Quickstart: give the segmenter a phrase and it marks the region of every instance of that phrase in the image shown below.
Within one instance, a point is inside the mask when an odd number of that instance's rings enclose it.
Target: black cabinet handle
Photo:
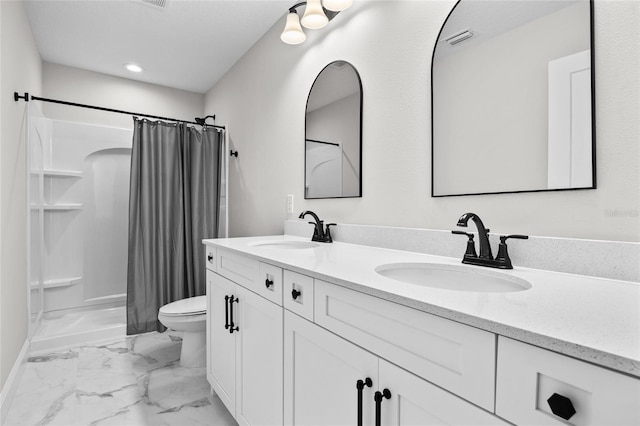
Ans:
[[[274,281],[269,279],[269,277],[268,276],[265,280],[265,285],[268,290],[271,286],[273,286],[274,282]]]
[[[229,329],[229,296],[225,295],[225,329]]]
[[[391,392],[385,388],[382,392],[376,391],[374,395],[375,407],[375,426],[381,426],[381,405],[383,398],[390,399],[391,397]]]
[[[557,416],[565,420],[569,420],[576,412],[576,411],[570,399],[566,397],[556,393],[554,393],[551,397],[546,400],[552,412]]]
[[[236,302],[240,302],[238,301],[240,300],[232,295],[229,298],[229,318],[230,316],[229,325],[229,331],[231,334],[235,331],[239,331],[239,327],[234,324],[233,317],[233,303]]]
[[[295,289],[293,289],[291,293],[294,300],[298,300],[297,299],[301,294],[301,292]]]
[[[367,377],[364,381],[360,379],[356,382],[357,394],[357,426],[363,426],[362,411],[363,411],[362,402],[363,395],[363,390],[365,386],[372,387],[372,382],[371,378]]]
[[[213,260],[213,256],[210,254],[208,254],[207,258],[209,262],[212,262]]]

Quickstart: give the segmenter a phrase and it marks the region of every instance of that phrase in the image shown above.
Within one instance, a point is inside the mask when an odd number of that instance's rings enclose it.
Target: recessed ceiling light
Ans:
[[[124,67],[128,70],[132,72],[138,73],[143,71],[143,69],[139,66],[135,64],[131,63],[127,64],[125,64]]]

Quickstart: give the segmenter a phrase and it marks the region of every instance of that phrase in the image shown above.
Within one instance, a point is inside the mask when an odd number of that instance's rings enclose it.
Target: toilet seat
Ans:
[[[187,316],[205,314],[206,312],[206,296],[198,296],[179,300],[165,305],[160,308],[159,313],[164,316]]]

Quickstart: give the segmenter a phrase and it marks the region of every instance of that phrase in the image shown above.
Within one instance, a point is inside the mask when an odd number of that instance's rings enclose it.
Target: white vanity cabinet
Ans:
[[[286,425],[357,425],[358,408],[356,382],[368,378],[377,386],[378,358],[370,353],[291,312],[285,311],[284,365],[285,389],[284,405]],[[374,390],[370,387],[365,387],[362,391],[363,410],[363,425],[373,425],[373,402]]]
[[[244,255],[241,246],[236,251],[214,244],[207,247],[207,324],[208,378],[215,391],[241,425],[374,425],[378,426],[415,425],[640,425],[640,382],[638,378],[579,360],[410,307],[413,299],[404,298],[405,302],[395,304],[393,291],[382,293],[380,297],[362,292],[345,278],[342,286],[315,278],[333,279],[332,271],[339,270],[334,257],[325,270],[303,257],[298,265],[281,255],[277,257]],[[547,400],[556,393],[553,401],[569,399],[576,413],[565,419],[553,412]]]
[[[240,425],[282,425],[283,370],[282,365],[283,351],[283,310],[281,306],[262,296],[257,292],[265,292],[276,300],[281,300],[273,290],[275,286],[281,291],[282,270],[246,257],[236,257],[232,254],[218,249],[217,273],[207,269],[207,377],[212,387]],[[221,273],[241,281],[243,285],[230,280]],[[259,280],[263,273],[265,279]]]
[[[382,425],[389,426],[412,425],[508,425],[504,421],[419,377],[290,312],[285,311],[285,349],[284,353],[285,393],[285,425]],[[376,392],[382,393],[386,391],[389,398],[382,397],[378,409],[374,401]],[[368,384],[367,379],[371,380],[371,386],[357,386],[358,380]],[[379,423],[375,422],[379,415]]]
[[[578,426],[597,425],[623,425],[627,426],[640,424],[640,380],[553,352],[500,336],[498,347],[498,364],[496,413],[506,419],[519,425],[574,425]],[[548,399],[555,395],[556,400],[552,402],[557,413],[552,412]]]

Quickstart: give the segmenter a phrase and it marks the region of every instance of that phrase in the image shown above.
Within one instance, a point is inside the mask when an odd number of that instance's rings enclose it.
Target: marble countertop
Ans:
[[[428,287],[396,281],[378,274],[375,270],[377,266],[390,263],[428,262],[449,265],[460,265],[460,259],[335,242],[302,249],[288,249],[271,246],[250,246],[251,243],[266,241],[310,241],[306,238],[279,235],[271,236],[203,240],[204,244],[212,245],[247,255],[256,259],[338,285],[498,334],[635,376],[640,378],[640,283],[606,279],[517,267],[499,272],[526,280],[533,286],[525,291],[502,293],[455,291]],[[481,268],[482,271],[497,271],[490,268]],[[481,267],[463,265],[475,270]]]

